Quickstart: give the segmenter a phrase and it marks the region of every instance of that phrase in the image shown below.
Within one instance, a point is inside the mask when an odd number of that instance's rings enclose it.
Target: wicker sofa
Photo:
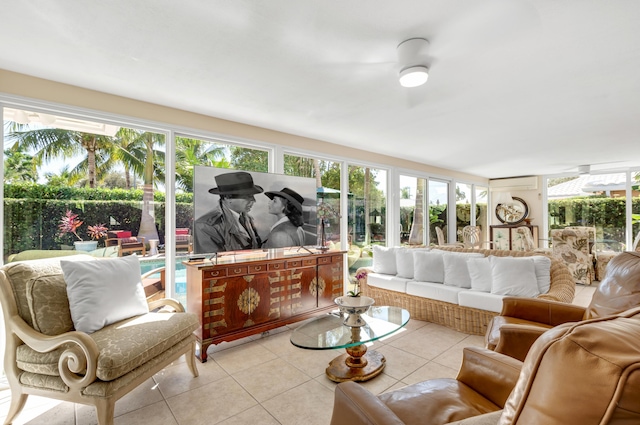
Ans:
[[[367,280],[368,274],[374,271],[371,267],[359,268],[357,273],[363,276],[359,280],[361,294],[374,298],[377,305],[386,305],[402,307],[408,310],[414,319],[426,321],[446,326],[455,330],[469,334],[482,335],[486,333],[488,323],[498,312],[463,306],[456,304],[409,294],[402,292],[368,285]],[[537,298],[571,303],[575,293],[575,283],[566,265],[560,260],[547,255],[551,259],[550,274],[550,286],[548,292],[538,295]],[[481,253],[486,257],[490,256],[503,257],[524,257],[544,254],[536,252],[513,251],[484,249],[474,249],[445,246],[437,246],[437,250],[456,252]]]

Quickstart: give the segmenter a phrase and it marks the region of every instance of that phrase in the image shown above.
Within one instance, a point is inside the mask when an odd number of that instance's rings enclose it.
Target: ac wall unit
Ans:
[[[489,181],[489,187],[491,191],[495,191],[538,190],[538,176],[528,176],[526,177],[521,177],[498,179],[494,179]]]

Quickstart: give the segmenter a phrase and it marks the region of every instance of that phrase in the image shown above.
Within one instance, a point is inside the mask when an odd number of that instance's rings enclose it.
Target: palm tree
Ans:
[[[111,147],[112,158],[123,164],[125,168],[126,178],[132,173],[134,179],[140,175],[143,180],[143,193],[141,219],[138,235],[144,237],[147,242],[152,239],[158,239],[158,234],[155,222],[153,205],[154,201],[154,187],[157,182],[164,182],[164,152],[155,148],[164,146],[164,135],[150,132],[143,132],[128,128],[121,128],[116,135],[116,139]]]
[[[18,130],[10,132],[7,137],[10,142],[16,142],[17,149],[25,151],[34,151],[34,157],[38,165],[56,158],[67,158],[86,153],[86,159],[75,166],[70,172],[79,173],[86,171],[89,188],[96,188],[96,174],[97,166],[106,160],[104,153],[108,152],[113,142],[112,137],[54,128],[40,129]]]
[[[197,165],[210,166],[220,168],[230,168],[231,166],[226,156],[227,150],[225,146],[201,140],[180,137],[176,137],[176,186],[187,192],[193,192],[193,167]]]
[[[65,165],[58,174],[50,172],[45,173],[45,177],[47,180],[47,185],[52,186],[68,186],[70,187],[77,186],[81,180],[81,176],[78,175],[71,172],[68,165]]]
[[[8,149],[4,151],[5,158],[4,161],[4,183],[27,182],[37,182],[37,171],[36,162],[32,156],[19,149]]]

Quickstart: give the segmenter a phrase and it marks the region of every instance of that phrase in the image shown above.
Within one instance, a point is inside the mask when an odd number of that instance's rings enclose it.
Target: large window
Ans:
[[[336,162],[294,155],[284,154],[284,173],[292,176],[316,178],[317,202],[323,204],[324,210],[327,213],[324,225],[325,239],[327,244],[334,248],[339,249],[341,245],[341,234],[340,219],[342,215],[340,205],[341,194],[340,187],[341,182],[340,173],[340,163]],[[311,233],[321,235],[323,230],[319,219]]]
[[[429,203],[430,243],[441,244],[448,243],[450,239],[448,225],[449,221],[448,214],[449,184],[448,182],[430,179],[428,183]]]
[[[399,219],[401,244],[412,245],[418,245],[429,244],[425,240],[426,234],[425,230],[426,204],[426,199],[425,195],[426,189],[426,179],[400,175],[400,210]]]
[[[386,193],[387,183],[387,170],[353,165],[348,165],[349,183],[349,209],[348,213],[350,226],[349,231],[351,243],[364,251],[362,257],[367,260],[360,262],[361,266],[371,264],[371,245],[386,245],[387,241],[386,215],[387,197]]]
[[[611,173],[607,174],[588,174],[577,176],[554,178],[547,178],[548,225],[550,230],[572,226],[594,227],[596,232],[595,251],[612,251],[616,252],[631,249],[626,230],[627,216],[627,173]],[[637,187],[637,173],[631,173],[632,229],[634,235],[639,229],[635,215],[640,211],[640,193]]]

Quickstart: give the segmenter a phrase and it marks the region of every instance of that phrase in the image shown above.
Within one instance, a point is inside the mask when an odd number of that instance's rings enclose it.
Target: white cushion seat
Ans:
[[[460,306],[484,310],[490,311],[498,313],[502,310],[502,301],[505,295],[492,294],[492,293],[474,290],[463,290],[458,293],[458,303]]]
[[[406,292],[408,295],[412,295],[455,304],[458,304],[458,293],[465,289],[457,287],[445,285],[441,283],[414,281],[409,281],[407,284],[407,288]]]
[[[384,289],[400,292],[406,292],[406,288],[407,282],[411,281],[411,279],[404,278],[393,275],[378,273],[371,273],[371,272],[367,274],[367,285]]]

